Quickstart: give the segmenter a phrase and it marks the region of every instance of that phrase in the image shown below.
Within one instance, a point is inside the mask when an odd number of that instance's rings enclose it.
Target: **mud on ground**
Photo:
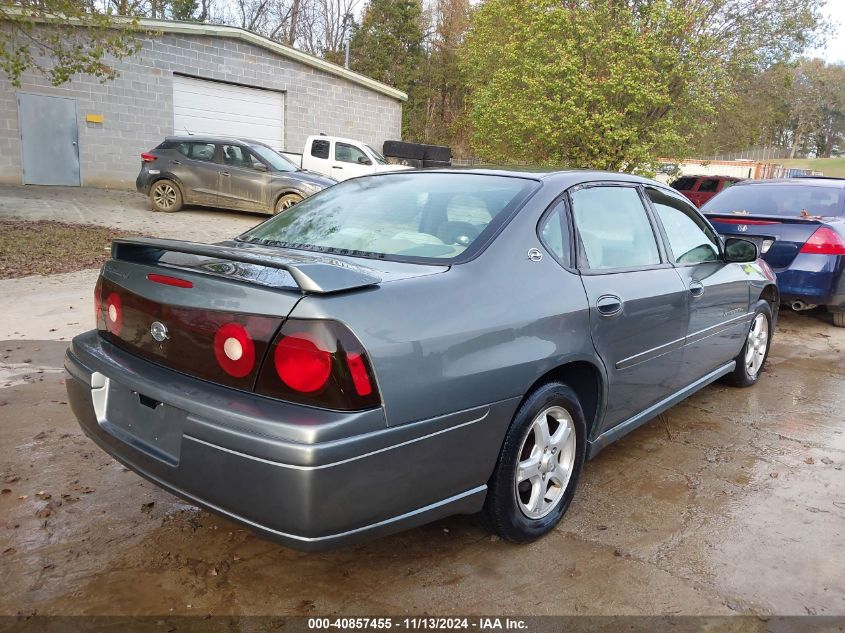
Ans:
[[[716,383],[604,451],[586,467],[571,511],[551,535],[527,547],[507,544],[484,532],[469,517],[458,517],[359,546],[318,554],[298,553],[273,544],[224,519],[202,512],[149,484],[108,457],[81,434],[66,401],[61,368],[65,342],[17,340],[0,343],[0,555],[0,614],[121,614],[130,615],[227,614],[645,614],[845,614],[845,363],[845,332],[811,315],[783,314],[765,375],[756,387],[744,391]]]

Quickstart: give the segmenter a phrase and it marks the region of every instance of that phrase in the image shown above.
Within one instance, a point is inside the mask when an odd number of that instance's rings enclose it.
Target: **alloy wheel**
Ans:
[[[755,317],[748,335],[745,356],[745,363],[747,372],[750,377],[755,377],[760,370],[764,361],[767,351],[769,335],[769,327],[767,318],[764,314],[758,313]]]
[[[153,198],[156,205],[163,209],[170,209],[175,205],[177,198],[177,194],[175,190],[171,185],[165,183],[156,186],[153,193]]]
[[[571,416],[563,407],[553,406],[546,409],[536,416],[528,430],[521,446],[515,476],[515,493],[521,512],[530,519],[539,519],[549,514],[560,504],[572,474],[576,453],[576,430]]]

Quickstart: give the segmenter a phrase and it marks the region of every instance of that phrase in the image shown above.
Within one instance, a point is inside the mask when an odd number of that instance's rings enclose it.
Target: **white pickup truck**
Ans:
[[[350,139],[320,135],[307,137],[302,154],[282,152],[283,156],[300,168],[322,174],[341,181],[358,176],[391,171],[397,171],[411,168],[403,165],[390,164],[380,153],[365,143]]]

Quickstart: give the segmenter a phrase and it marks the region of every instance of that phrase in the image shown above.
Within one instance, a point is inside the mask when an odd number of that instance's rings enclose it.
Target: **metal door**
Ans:
[[[18,92],[17,97],[18,115],[21,140],[22,183],[26,184],[80,186],[80,171],[76,101],[72,98],[38,95]]]

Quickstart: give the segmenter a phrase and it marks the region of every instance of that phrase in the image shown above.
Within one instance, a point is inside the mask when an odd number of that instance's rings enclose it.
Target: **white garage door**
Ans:
[[[284,97],[283,93],[173,75],[174,134],[204,134],[245,138],[261,141],[277,149],[284,148],[283,124],[284,112]]]

